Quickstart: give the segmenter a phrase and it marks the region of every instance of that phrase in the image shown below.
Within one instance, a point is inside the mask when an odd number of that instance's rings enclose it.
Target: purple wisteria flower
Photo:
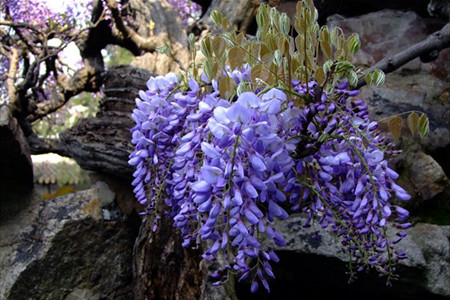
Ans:
[[[275,229],[274,221],[289,218],[289,211],[301,211],[309,216],[304,227],[316,222],[324,228],[330,226],[342,240],[343,249],[352,255],[352,260],[359,270],[375,265],[380,272],[392,277],[395,261],[405,258],[404,253],[395,250],[394,245],[406,235],[408,212],[401,207],[391,204],[390,199],[408,200],[410,196],[395,181],[399,175],[388,166],[385,155],[392,152],[390,142],[382,136],[377,124],[369,119],[363,100],[351,100],[358,92],[348,90],[348,85],[338,85],[332,94],[314,95],[315,81],[304,84],[294,81],[292,87],[298,96],[304,97],[305,106],[295,107],[292,95],[277,87],[241,92],[228,101],[220,97],[217,80],[198,82],[192,78],[184,86],[173,73],[149,79],[147,91],[140,91],[132,117],[137,124],[132,130],[132,141],[136,146],[128,162],[135,167],[133,186],[138,201],[147,206],[146,213],[168,213],[184,239],[183,246],[205,246],[204,260],[215,260],[220,252],[228,263],[213,274],[219,285],[234,273],[242,280],[250,280],[252,292],[261,285],[269,291],[268,278],[274,276],[270,263],[279,261],[272,247],[286,245],[282,234]],[[228,72],[237,85],[248,83],[250,66]],[[399,231],[397,240],[391,241],[386,238],[387,221],[392,219]]]

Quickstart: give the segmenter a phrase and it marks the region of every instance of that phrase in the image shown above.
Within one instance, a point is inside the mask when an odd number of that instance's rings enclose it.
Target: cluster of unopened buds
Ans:
[[[393,220],[394,226],[403,230],[411,224],[403,222],[408,218],[408,211],[389,202],[394,196],[401,201],[411,198],[395,181],[399,175],[387,165],[384,154],[392,152],[389,140],[382,136],[377,124],[369,119],[367,108],[362,100],[353,100],[357,93],[344,84],[337,86],[332,93],[318,92],[315,82],[301,83],[294,80],[289,91],[284,86],[244,91],[229,100],[221,99],[217,80],[210,81],[203,75],[200,83],[191,78],[184,88],[174,74],[150,78],[147,91],[141,91],[132,116],[137,125],[132,130],[132,142],[136,147],[128,162],[135,167],[133,186],[138,201],[147,207],[145,214],[169,214],[184,239],[184,246],[208,245],[203,255],[205,260],[215,260],[220,253],[228,264],[213,274],[219,285],[231,274],[236,274],[240,280],[250,279],[252,291],[256,291],[261,283],[269,291],[268,277],[274,277],[270,263],[279,260],[272,247],[285,245],[284,236],[273,227],[277,219],[287,219],[290,211],[300,211],[308,216],[305,226],[310,226],[314,222],[325,228],[329,226],[341,237],[343,249],[351,255],[351,261],[359,271],[374,265],[382,273],[392,277],[396,260],[406,258],[404,253],[394,250],[394,244],[407,234],[400,230],[397,240],[391,241],[386,238],[387,219]],[[229,72],[237,86],[250,83],[248,67]],[[305,102],[301,106],[295,105],[295,98]]]

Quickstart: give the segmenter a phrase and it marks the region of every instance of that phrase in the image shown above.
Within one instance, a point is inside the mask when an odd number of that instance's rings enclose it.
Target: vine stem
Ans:
[[[399,117],[404,115],[409,114],[414,112],[415,113],[423,114],[424,113],[416,110],[411,110],[409,111],[408,111],[396,114],[395,115],[384,118],[377,121],[378,123],[385,122],[386,122],[395,117]]]

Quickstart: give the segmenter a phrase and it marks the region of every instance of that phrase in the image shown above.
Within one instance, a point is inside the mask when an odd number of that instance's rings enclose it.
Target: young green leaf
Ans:
[[[366,81],[367,85],[371,85],[372,83],[373,78],[372,73],[369,72],[365,74],[364,79],[365,77],[365,83]]]
[[[203,54],[206,58],[208,58],[212,57],[212,48],[211,37],[209,36],[205,36],[207,37],[203,38],[200,44],[200,49]]]
[[[246,55],[245,51],[242,48],[238,47],[233,47],[235,48],[231,48],[228,53],[228,58],[231,69],[233,70],[238,67],[240,67],[243,63],[245,59]]]
[[[219,35],[220,36],[215,37],[212,43],[212,47],[213,51],[216,56],[216,58],[221,58],[226,48],[227,43],[226,42],[223,37]]]
[[[220,94],[223,99],[228,99],[232,97],[234,93],[236,88],[236,84],[234,81],[234,80],[227,76],[225,76],[221,78],[219,82],[219,90]]]
[[[424,114],[422,114],[419,119],[418,122],[418,131],[422,139],[428,135],[429,131],[429,121],[428,117]]]
[[[326,77],[322,67],[318,66],[317,66],[315,70],[314,77],[318,84],[322,86],[326,79]]]
[[[354,70],[350,70],[347,72],[347,76],[350,86],[355,87],[357,85],[358,81],[358,77],[355,71]]]
[[[211,19],[215,24],[220,25],[222,24],[223,18],[223,17],[220,11],[216,10],[214,10],[211,14]]]
[[[413,136],[417,131],[418,124],[419,118],[418,114],[416,112],[411,112],[407,118],[407,124],[410,131]]]
[[[350,54],[353,55],[357,53],[359,51],[360,47],[360,41],[359,36],[357,33],[353,33],[347,40],[347,48]]]
[[[400,137],[402,128],[403,126],[403,122],[402,118],[398,116],[393,116],[388,122],[388,129],[395,139],[397,139]]]
[[[385,81],[385,76],[384,72],[378,69],[375,69],[372,73],[373,75],[372,79],[376,86],[378,86],[382,85]]]

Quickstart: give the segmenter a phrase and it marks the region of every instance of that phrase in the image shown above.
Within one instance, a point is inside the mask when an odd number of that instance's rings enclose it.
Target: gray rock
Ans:
[[[422,18],[412,11],[402,11],[386,9],[356,17],[349,18],[345,18],[339,15],[330,16],[327,20],[328,26],[342,28],[345,33],[351,33],[355,32],[359,34],[361,41],[361,49],[356,56],[356,61],[360,64],[370,66],[387,56],[395,54],[400,50],[421,40],[427,35],[426,30],[426,25]],[[416,69],[420,67],[419,61],[415,61],[403,66],[403,68]]]
[[[97,183],[94,188],[42,201],[36,197],[27,208],[14,218],[0,226],[0,299],[131,299],[133,295],[131,286],[132,278],[132,247],[136,236],[120,218],[111,221],[103,220],[104,210],[110,211],[114,205],[114,195],[105,183]]]
[[[426,201],[434,198],[450,189],[450,185],[449,180],[440,165],[430,156],[420,151],[406,157],[406,164],[410,165],[409,170],[411,180],[423,200]]]
[[[397,282],[392,283],[396,288],[395,293],[403,297],[412,293],[412,290],[422,293],[410,299],[420,299],[421,295],[428,292],[430,296],[450,296],[450,226],[441,226],[429,224],[419,223],[408,230],[410,234],[396,246],[406,253],[409,258],[400,262],[399,270],[405,270],[400,275],[406,278],[400,277],[400,286],[404,284],[403,289],[396,286]],[[306,222],[306,217],[301,215],[292,215],[290,219],[281,221],[276,224],[276,228],[283,233],[287,243],[286,247],[278,247],[276,250],[308,257],[312,254],[317,256],[323,260],[327,258],[333,258],[335,264],[347,262],[348,258],[342,253],[339,240],[331,229],[321,229],[320,226],[305,228],[301,225]],[[388,235],[394,236],[393,230],[389,230]],[[329,269],[333,269],[333,265],[328,265]],[[371,284],[376,287],[376,280]],[[405,287],[411,287],[411,292]],[[346,270],[341,270],[343,274]]]

